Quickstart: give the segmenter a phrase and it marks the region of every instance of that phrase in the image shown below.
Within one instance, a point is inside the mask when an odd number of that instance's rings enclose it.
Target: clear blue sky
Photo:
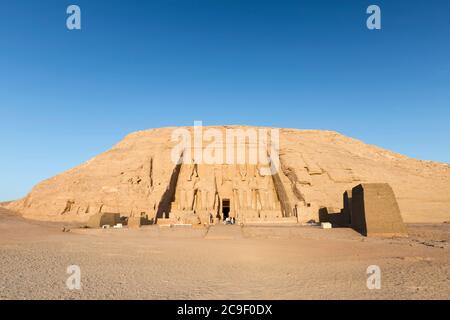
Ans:
[[[132,131],[162,126],[193,125],[193,120],[203,120],[204,125],[237,124],[332,130],[416,158],[450,163],[450,1],[350,0],[341,1],[185,0],[124,1],[74,0],[0,0],[0,201],[22,197],[38,182],[77,165],[106,150]],[[66,27],[66,7],[77,3],[82,9],[82,31],[69,31]],[[371,4],[380,5],[382,12],[382,31],[369,31],[366,27],[366,7]]]

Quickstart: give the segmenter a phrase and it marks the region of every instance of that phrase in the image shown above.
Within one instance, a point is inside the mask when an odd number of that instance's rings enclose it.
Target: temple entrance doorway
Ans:
[[[223,220],[227,220],[225,219],[229,218],[230,210],[230,200],[228,199],[223,199],[222,202],[222,210]]]

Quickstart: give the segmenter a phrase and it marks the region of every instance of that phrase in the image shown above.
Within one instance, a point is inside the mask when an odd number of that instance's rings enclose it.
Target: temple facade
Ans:
[[[233,217],[236,222],[244,223],[264,221],[271,221],[278,222],[283,220],[297,222],[296,216],[288,202],[283,197],[283,185],[277,182],[277,175],[262,175],[259,166],[247,164],[241,165],[202,165],[195,164],[181,164],[175,172],[176,178],[176,184],[170,208],[170,213],[164,217],[176,222],[187,223],[216,224]]]

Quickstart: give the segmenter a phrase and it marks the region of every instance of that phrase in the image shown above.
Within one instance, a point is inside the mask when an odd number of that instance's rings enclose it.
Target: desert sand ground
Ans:
[[[62,224],[26,220],[4,209],[0,209],[0,299],[440,299],[450,299],[450,224],[408,225],[410,237],[406,239],[377,239],[365,238],[350,229],[323,230],[317,227],[301,226],[271,226],[261,227],[219,226],[211,228],[181,228],[163,229],[154,225],[135,230],[128,229],[104,230],[80,229],[73,225],[70,232],[62,232]],[[73,291],[67,289],[65,282],[68,276],[65,269],[72,264],[80,265],[82,289]],[[366,270],[369,265],[378,265],[381,269],[381,290],[369,290],[366,285]]]

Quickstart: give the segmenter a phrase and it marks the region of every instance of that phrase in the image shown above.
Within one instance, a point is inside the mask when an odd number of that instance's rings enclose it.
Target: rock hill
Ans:
[[[311,130],[280,129],[280,160],[281,168],[278,181],[283,188],[287,202],[298,210],[299,221],[317,218],[319,207],[341,208],[343,192],[362,182],[386,182],[391,185],[397,198],[405,222],[440,222],[450,220],[450,165],[413,159],[344,136],[335,132]],[[9,209],[21,213],[25,218],[56,221],[86,221],[90,216],[99,212],[116,212],[128,216],[146,214],[151,218],[164,211],[170,210],[170,203],[176,201],[177,190],[175,173],[180,174],[171,158],[171,150],[176,143],[171,141],[171,134],[175,128],[161,128],[132,133],[111,149],[74,168],[40,183],[24,198],[4,205]],[[215,174],[214,170],[201,172],[200,167],[198,174],[203,181],[217,183]],[[238,127],[214,127],[222,130]],[[253,127],[239,127],[245,129]]]

